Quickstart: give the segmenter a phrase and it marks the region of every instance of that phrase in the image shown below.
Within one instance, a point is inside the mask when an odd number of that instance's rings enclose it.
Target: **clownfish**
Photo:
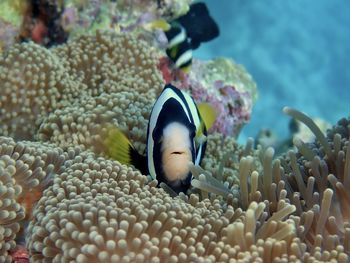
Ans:
[[[156,101],[152,109],[149,120],[147,132],[147,137],[146,156],[137,152],[125,134],[117,128],[110,129],[104,142],[108,151],[108,155],[114,159],[122,163],[132,165],[138,169],[144,174],[148,174],[160,184],[162,182],[166,184],[177,193],[186,192],[190,185],[192,177],[189,167],[190,162],[198,166],[204,156],[207,140],[207,131],[214,123],[216,116],[215,110],[208,103],[203,103],[197,106],[192,97],[185,92],[180,90],[171,84],[167,84]]]
[[[150,22],[146,27],[162,29],[165,33],[168,43],[166,50],[167,56],[172,60],[176,67],[181,69],[186,72],[189,71],[192,61],[192,50],[198,48],[202,42],[207,42],[219,36],[219,30],[218,26],[211,16],[205,3],[199,2],[191,5],[188,12],[184,15],[177,18],[169,22],[161,19]]]

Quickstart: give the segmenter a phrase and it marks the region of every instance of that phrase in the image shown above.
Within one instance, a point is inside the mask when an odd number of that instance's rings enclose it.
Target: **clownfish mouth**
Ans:
[[[167,125],[163,131],[162,146],[161,152],[162,154],[162,167],[166,180],[170,182],[175,182],[179,180],[184,180],[188,176],[189,172],[189,168],[188,164],[192,159],[190,136],[188,128],[182,124],[177,122],[174,122]]]
[[[179,155],[183,154],[186,152],[175,151],[170,154]]]
[[[189,166],[188,164],[191,160],[191,152],[188,150],[182,151],[175,150],[177,151],[164,151],[163,153],[162,164],[166,179],[170,182],[174,182],[178,180],[184,180],[187,176],[189,172]]]

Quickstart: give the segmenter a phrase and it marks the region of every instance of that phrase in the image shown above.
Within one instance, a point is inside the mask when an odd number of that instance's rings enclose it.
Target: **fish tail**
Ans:
[[[147,165],[147,158],[144,156],[138,153],[126,135],[119,129],[115,127],[108,128],[107,137],[104,139],[104,144],[107,151],[107,155],[123,164],[136,166],[135,167],[138,169],[144,174],[147,174],[148,170]]]

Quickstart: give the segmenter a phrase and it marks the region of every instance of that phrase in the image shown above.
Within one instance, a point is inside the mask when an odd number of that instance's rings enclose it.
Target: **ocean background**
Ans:
[[[231,58],[238,63],[244,65],[257,83],[259,94],[258,100],[253,110],[251,121],[243,130],[238,139],[244,143],[247,137],[255,137],[261,128],[270,128],[282,139],[289,134],[288,125],[290,118],[282,113],[282,107],[289,106],[298,109],[313,117],[319,117],[332,124],[342,117],[349,116],[350,100],[350,0],[320,0],[316,1],[296,0],[271,0],[267,1],[251,0],[210,0],[206,2],[211,14],[218,23],[221,31],[219,38],[201,45],[195,52],[194,57],[205,59],[222,56]]]

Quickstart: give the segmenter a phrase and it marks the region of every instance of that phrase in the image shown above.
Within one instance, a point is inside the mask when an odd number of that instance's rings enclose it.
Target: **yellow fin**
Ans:
[[[169,54],[168,54],[171,59],[175,59],[176,55],[177,55],[179,46],[177,45],[173,47],[172,47],[169,52]]]
[[[154,20],[148,23],[144,24],[144,27],[149,30],[160,29],[164,31],[168,31],[171,27],[169,23],[166,21],[162,19],[156,19],[158,20]]]
[[[110,127],[112,128],[108,128],[107,136],[104,141],[104,144],[107,150],[107,154],[112,158],[118,161],[123,164],[131,164],[131,151],[133,147],[131,143],[127,137],[122,131],[115,127]]]
[[[187,65],[189,66],[181,67],[181,69],[184,73],[189,74],[189,73],[191,69],[191,65]]]
[[[205,125],[203,121],[204,120],[201,120],[199,128],[197,129],[195,137],[196,143],[201,144],[199,143],[206,140],[203,140],[203,137],[205,137],[204,134],[204,125]]]
[[[212,127],[216,119],[218,114],[216,110],[208,103],[199,103],[197,106],[198,110],[206,128],[208,130]]]

